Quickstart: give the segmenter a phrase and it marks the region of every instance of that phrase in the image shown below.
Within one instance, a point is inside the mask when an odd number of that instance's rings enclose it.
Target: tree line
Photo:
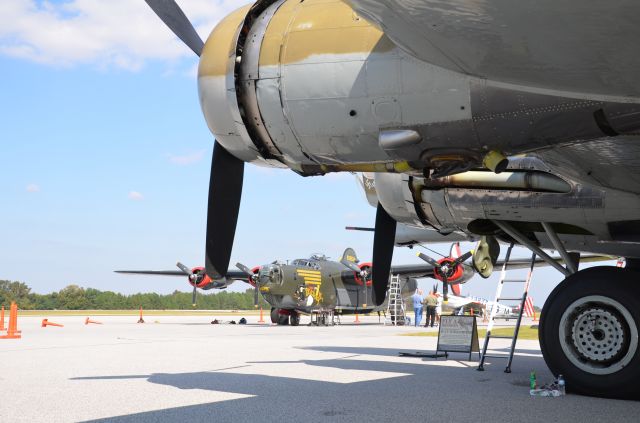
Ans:
[[[155,293],[141,293],[126,295],[110,291],[102,291],[91,288],[84,288],[77,285],[70,285],[58,291],[47,294],[40,294],[31,292],[31,288],[25,283],[17,281],[0,280],[0,305],[7,307],[12,302],[16,302],[19,308],[25,310],[126,310],[139,308],[159,310],[187,310],[195,309],[192,305],[192,294],[175,290],[172,294],[162,295]],[[243,310],[254,309],[254,288],[249,288],[244,293],[221,291],[210,293],[198,292],[196,309],[208,309],[223,310],[234,309]],[[259,295],[260,304],[266,308],[271,307]]]

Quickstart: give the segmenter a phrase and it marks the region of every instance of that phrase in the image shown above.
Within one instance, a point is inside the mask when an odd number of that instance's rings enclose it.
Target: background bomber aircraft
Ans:
[[[317,254],[307,258],[286,262],[277,261],[252,268],[236,263],[237,270],[228,271],[223,282],[212,280],[201,266],[191,269],[177,262],[178,270],[118,270],[117,273],[126,274],[187,277],[193,288],[193,303],[195,307],[197,289],[223,289],[236,280],[248,283],[256,288],[254,303],[258,304],[258,293],[271,305],[271,319],[273,323],[299,325],[300,313],[325,312],[329,310],[342,314],[367,313],[386,310],[386,301],[378,305],[373,302],[372,263],[359,261],[353,248],[347,248],[339,261],[330,260],[326,256]],[[460,285],[466,283],[477,273],[490,271],[489,267],[502,266],[504,261],[494,260],[486,254],[488,248],[479,241],[472,265],[464,262],[472,256],[471,252],[462,254],[459,243],[452,244],[449,256],[436,260],[421,253],[419,255],[426,263],[391,266],[391,273],[400,277],[401,294],[406,302],[417,289],[417,279],[432,278],[442,282],[444,293],[450,288],[454,295],[450,296],[450,303],[443,304],[443,310],[447,312],[461,308],[472,309],[480,315],[489,304],[474,298],[461,296]],[[530,268],[530,258],[509,260],[507,270]],[[509,314],[509,307],[499,308],[498,314]],[[534,266],[547,266],[543,260],[537,260]]]
[[[373,254],[372,292],[375,305],[383,304],[392,260],[396,222],[435,229],[442,233],[457,231],[525,246],[567,277],[547,298],[540,322],[540,345],[551,372],[565,374],[568,387],[577,393],[620,398],[636,398],[640,395],[633,382],[640,377],[640,287],[637,283],[640,252],[640,147],[640,54],[639,2],[623,0],[605,3],[576,0],[530,2],[449,0],[445,8],[436,0],[259,0],[234,12],[217,24],[205,45],[174,0],[146,0],[154,11],[200,58],[198,84],[200,103],[207,123],[215,138],[207,218],[205,272],[213,281],[224,280],[228,270],[242,188],[244,162],[290,169],[305,177],[340,171],[373,172],[378,198]],[[627,268],[600,267],[577,270],[581,252],[626,257]],[[567,265],[562,266],[541,249],[557,249]]]

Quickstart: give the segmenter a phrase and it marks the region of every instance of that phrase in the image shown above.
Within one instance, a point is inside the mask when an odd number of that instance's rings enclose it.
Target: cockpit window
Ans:
[[[319,270],[320,266],[315,262],[310,260],[302,259],[297,259],[292,261],[292,265],[311,268]]]

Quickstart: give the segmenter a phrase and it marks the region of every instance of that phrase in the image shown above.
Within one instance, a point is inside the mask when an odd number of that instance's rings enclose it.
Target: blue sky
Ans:
[[[209,168],[213,142],[198,105],[195,74],[196,59],[140,2],[84,0],[40,2],[14,0],[0,5],[0,254],[0,279],[26,281],[37,293],[51,292],[72,284],[127,293],[189,291],[186,281],[171,278],[129,277],[113,274],[114,269],[172,269],[177,259],[190,266],[202,265]],[[320,252],[337,259],[348,245],[355,248],[361,260],[370,260],[372,234],[344,231],[346,225],[373,226],[375,213],[349,173],[303,179],[292,172],[245,165],[245,181],[232,262],[240,261],[251,267],[278,259],[290,259]],[[214,23],[243,2],[195,0],[179,2],[196,23],[203,39]],[[561,277],[555,270],[536,271],[531,293],[539,306]],[[491,298],[497,281],[495,276],[487,281],[476,277],[462,291]],[[415,251],[397,247],[394,260],[398,264],[416,262]],[[442,253],[448,252],[449,245],[433,246]],[[247,286],[237,282],[232,290],[244,290]],[[431,287],[431,280],[422,281],[423,288]],[[523,249],[516,256],[529,256]]]

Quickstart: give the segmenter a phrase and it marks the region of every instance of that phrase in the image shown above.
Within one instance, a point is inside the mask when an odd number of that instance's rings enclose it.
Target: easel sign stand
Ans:
[[[435,354],[425,353],[399,353],[400,356],[404,356],[430,358],[438,358],[443,357],[447,359],[450,352],[465,353],[469,353],[469,361],[471,361],[473,352],[477,352],[480,355],[476,316],[471,316],[443,315],[441,317],[438,335],[437,348]]]

